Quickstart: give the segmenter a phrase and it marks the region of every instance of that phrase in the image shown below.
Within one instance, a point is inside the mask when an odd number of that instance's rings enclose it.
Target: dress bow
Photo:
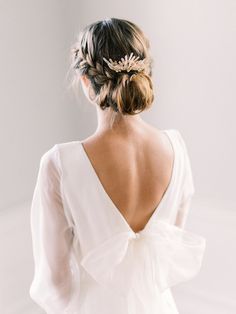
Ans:
[[[105,287],[114,291],[129,299],[130,313],[135,313],[134,307],[140,307],[137,302],[145,302],[145,310],[147,313],[147,303],[150,307],[150,313],[155,310],[161,311],[160,301],[158,304],[158,298],[161,299],[160,294],[169,288],[177,284],[188,280],[195,276],[200,269],[206,244],[206,240],[201,236],[161,220],[157,220],[148,228],[136,233],[131,230],[120,232],[112,236],[87,253],[81,260],[81,264],[94,280]]]

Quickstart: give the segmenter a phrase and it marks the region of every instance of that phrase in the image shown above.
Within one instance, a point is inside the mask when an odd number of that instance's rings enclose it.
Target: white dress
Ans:
[[[104,189],[80,141],[74,141],[56,144],[41,157],[38,175],[31,207],[31,226],[33,251],[35,267],[34,276],[29,291],[31,298],[49,314],[178,314],[177,308],[171,292],[171,287],[194,277],[200,270],[207,240],[200,235],[187,231],[184,227],[192,196],[195,192],[189,157],[186,145],[180,132],[176,129],[163,130],[169,139],[173,147],[175,155],[171,179],[167,189],[162,199],[143,230],[137,233],[133,231],[124,217],[114,204]]]

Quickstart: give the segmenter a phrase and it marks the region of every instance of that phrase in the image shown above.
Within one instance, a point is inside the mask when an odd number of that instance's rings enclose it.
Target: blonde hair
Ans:
[[[85,75],[90,80],[93,91],[94,97],[93,101],[103,110],[110,107],[116,112],[125,115],[134,115],[150,107],[154,99],[153,85],[151,77],[152,75],[152,66],[153,60],[150,56],[149,51],[149,41],[139,27],[133,23],[124,19],[110,18],[93,23],[85,27],[78,35],[78,39],[73,45],[71,49],[71,69],[73,69],[75,74],[72,80],[72,84],[73,88],[77,89],[77,83],[81,75]],[[103,59],[104,58],[118,61],[126,55],[130,55],[132,53],[142,59],[146,58],[148,62],[149,66],[142,71],[131,70],[130,72],[125,71],[117,72],[111,69]]]

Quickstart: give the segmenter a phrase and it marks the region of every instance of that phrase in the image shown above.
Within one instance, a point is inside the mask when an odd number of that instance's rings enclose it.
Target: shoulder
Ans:
[[[81,141],[69,141],[67,142],[63,142],[57,143],[52,146],[42,154],[40,159],[40,163],[48,164],[51,163],[58,164],[60,163],[61,155],[62,154],[65,152],[71,152],[75,146],[78,146],[78,143]]]
[[[75,170],[83,175],[84,170],[84,166],[86,161],[81,145],[81,141],[77,140],[68,142],[61,142],[54,145],[50,148],[42,155],[41,160],[41,166],[43,166],[46,172],[52,170],[55,175],[60,175],[60,177],[65,179],[68,178],[73,178]]]
[[[184,137],[179,130],[176,130],[176,132],[182,153],[182,157],[184,173],[184,187],[187,192],[184,193],[187,193],[192,194],[195,192],[195,188],[193,180],[192,165],[189,146],[187,142]]]
[[[180,130],[176,129],[172,129],[178,140],[185,150],[187,149],[187,144],[186,139],[184,134],[183,136],[183,134]]]
[[[191,169],[190,154],[189,144],[187,142],[185,138],[182,134],[178,129],[171,129],[172,134],[173,133],[176,140],[176,144],[179,154],[180,157],[179,158],[182,162],[183,166],[184,164],[183,168],[185,171],[186,172],[190,172]]]
[[[52,146],[41,155],[40,160],[40,167],[48,167],[54,165],[56,165],[58,161],[58,152],[59,154],[58,148],[58,144],[55,144]]]
[[[170,129],[162,130],[165,131],[170,134],[178,140],[179,142],[183,142],[184,141],[183,138],[181,131],[177,129],[174,128]]]
[[[52,146],[41,155],[39,165],[39,169],[38,176],[45,180],[48,180],[49,177],[59,177],[60,171],[60,169],[58,161],[59,156],[58,155],[58,145],[56,144]]]
[[[181,150],[183,154],[184,152],[186,147],[184,139],[180,131],[177,129],[171,128],[173,129],[165,129],[161,130],[161,133],[165,133],[169,138],[171,141],[174,147],[177,152],[181,152]]]
[[[189,152],[188,146],[189,146],[185,138],[185,137],[181,131],[177,129],[168,129],[170,130],[166,130],[168,131],[172,134],[173,134],[174,137],[177,144],[179,148],[183,153],[185,156],[188,155],[188,150]]]

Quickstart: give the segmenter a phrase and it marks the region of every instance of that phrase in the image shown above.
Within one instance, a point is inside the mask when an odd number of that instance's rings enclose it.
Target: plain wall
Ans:
[[[0,86],[1,90],[0,97],[0,140],[1,144],[0,153],[1,158],[0,169],[0,210],[7,209],[31,199],[35,183],[41,155],[56,143],[66,141],[74,138],[80,134],[80,113],[72,95],[67,90],[68,83],[66,77],[68,69],[69,50],[73,35],[71,29],[71,11],[69,1],[64,0],[58,1],[12,0],[14,1],[0,1],[0,35],[1,39],[0,46]]]

